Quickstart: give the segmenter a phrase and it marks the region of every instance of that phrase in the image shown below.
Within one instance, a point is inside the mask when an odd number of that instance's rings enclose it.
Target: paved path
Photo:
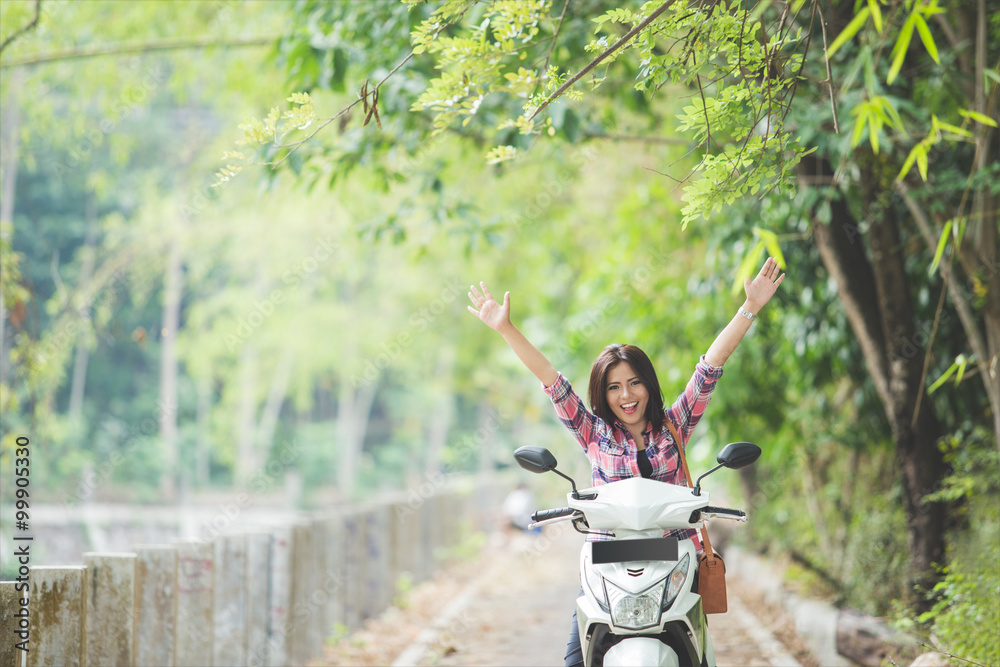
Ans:
[[[534,539],[521,535],[507,555],[494,561],[488,569],[484,569],[457,599],[396,660],[395,665],[496,666],[506,665],[558,667],[562,665],[575,598],[579,590],[578,555],[584,538],[566,524],[556,524],[547,535]],[[733,592],[728,614],[709,616],[709,626],[715,645],[719,667],[755,666],[766,667],[799,667],[798,663]]]

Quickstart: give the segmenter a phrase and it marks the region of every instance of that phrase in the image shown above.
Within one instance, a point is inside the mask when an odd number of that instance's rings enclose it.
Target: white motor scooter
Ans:
[[[513,454],[522,468],[537,473],[552,471],[570,481],[574,488],[568,496],[568,507],[536,511],[532,526],[570,520],[579,532],[598,530],[612,531],[614,540],[585,543],[581,551],[580,566],[583,595],[577,599],[577,620],[585,667],[616,667],[697,665],[715,667],[715,656],[699,594],[695,591],[697,556],[693,541],[662,537],[667,529],[699,529],[707,518],[718,517],[746,521],[746,514],[740,510],[709,506],[709,495],[700,489],[701,479],[720,468],[740,468],[755,462],[761,451],[754,443],[741,442],[728,444],[717,457],[719,465],[698,478],[694,489],[643,478],[633,478],[578,491],[573,480],[556,469],[557,462],[549,450],[539,447],[521,447]]]

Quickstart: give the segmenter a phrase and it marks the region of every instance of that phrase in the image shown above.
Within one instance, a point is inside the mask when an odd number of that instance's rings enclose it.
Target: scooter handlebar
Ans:
[[[578,511],[569,507],[564,507],[562,508],[558,508],[543,510],[539,510],[533,513],[531,517],[532,521],[536,523],[562,517],[569,516]]]
[[[744,511],[737,509],[706,506],[699,511],[704,516],[712,518],[723,518],[737,520],[743,522],[747,521],[747,516]]]

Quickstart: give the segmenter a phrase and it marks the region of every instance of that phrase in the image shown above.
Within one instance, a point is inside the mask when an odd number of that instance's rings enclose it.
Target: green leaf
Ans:
[[[780,246],[777,235],[773,232],[755,227],[754,230],[762,240],[769,256],[773,256],[779,267],[783,269],[786,265]]]
[[[1000,85],[1000,73],[996,70],[988,69],[984,69],[983,75],[984,79],[983,83],[986,93],[989,94],[989,86],[986,79],[990,79],[996,83]]]
[[[956,357],[956,362],[958,366],[955,382],[956,387],[961,382],[965,372],[967,364],[967,359],[964,354],[961,354]]]
[[[957,362],[951,365],[928,389],[928,395],[932,394],[935,391],[951,377],[958,368]]]
[[[996,120],[976,111],[963,109],[959,109],[959,114],[964,117],[969,118],[983,124],[993,127],[998,127],[998,124]]]
[[[947,242],[948,235],[952,227],[952,220],[948,220],[945,225],[940,235],[935,254],[928,274],[931,275],[936,271],[944,252]]]
[[[915,23],[915,18],[916,14],[911,14],[903,26],[898,37],[892,53],[893,59],[886,81],[889,85],[894,81],[900,70],[908,48],[910,43]]]
[[[865,128],[869,113],[867,109],[867,103],[863,103],[855,110],[860,109],[857,114],[851,140],[852,149],[859,144]]]
[[[862,9],[829,46],[827,50],[827,58],[831,58],[836,51],[845,43],[857,34],[866,22],[871,11],[868,7]]]
[[[963,128],[947,123],[943,122],[939,124],[939,128],[950,132],[957,135],[967,137],[973,137],[972,132]]]
[[[883,24],[881,11],[879,5],[879,0],[868,0],[868,8],[870,9],[874,25],[879,34],[881,34],[883,29]]]
[[[744,282],[747,278],[751,278],[756,264],[761,253],[765,247],[764,241],[759,239],[749,252],[745,255],[741,263],[734,280],[732,291],[733,295],[738,295],[744,286]]]
[[[926,147],[923,141],[921,141],[912,148],[899,173],[896,178],[896,180],[902,180],[912,167],[917,158],[917,156],[921,151],[926,152]]]
[[[967,218],[963,217],[957,219],[957,224],[954,225],[952,229],[956,247],[960,247],[963,239],[966,226]]]
[[[927,178],[928,168],[928,161],[927,152],[925,149],[924,151],[917,153],[917,163],[919,172],[923,180],[926,182]]]
[[[940,60],[937,48],[935,43],[924,18],[919,14],[915,13],[913,16],[915,25],[919,35],[928,53],[938,65]]]

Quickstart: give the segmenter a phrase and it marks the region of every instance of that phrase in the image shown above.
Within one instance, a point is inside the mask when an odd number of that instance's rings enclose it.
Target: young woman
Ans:
[[[589,411],[568,382],[510,321],[509,291],[504,296],[502,304],[498,303],[484,284],[480,283],[481,291],[471,285],[469,310],[488,326],[500,333],[522,362],[540,381],[553,403],[558,416],[587,454],[592,466],[594,486],[639,476],[679,485],[685,484],[678,448],[685,447],[694,428],[700,419],[723,372],[723,365],[742,339],[759,311],[772,297],[785,276],[773,258],[768,258],[755,279],[744,283],[746,301],[700,359],[684,391],[671,406],[665,409],[657,376],[646,354],[636,346],[615,344],[605,348],[593,365],[589,385]],[[565,661],[566,667],[583,665],[575,609]],[[680,530],[667,533],[680,539],[692,539],[700,550],[700,542],[694,530]],[[670,420],[682,441],[676,444],[665,421]]]

